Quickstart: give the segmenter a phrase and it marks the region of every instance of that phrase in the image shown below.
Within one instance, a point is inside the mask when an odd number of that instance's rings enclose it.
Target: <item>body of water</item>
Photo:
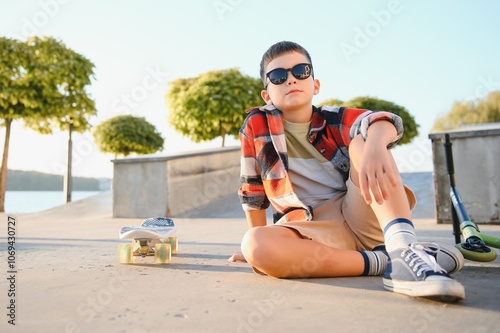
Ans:
[[[38,212],[59,206],[65,204],[65,200],[63,191],[6,191],[5,198],[5,212],[10,214],[23,213],[33,213]],[[76,201],[87,197],[101,193],[100,191],[72,191],[72,201]]]
[[[431,172],[414,172],[410,173],[403,173],[401,174],[404,185],[405,184],[415,193],[417,200],[417,204],[412,213],[412,218],[425,218],[427,219],[436,217],[436,214],[433,173]]]

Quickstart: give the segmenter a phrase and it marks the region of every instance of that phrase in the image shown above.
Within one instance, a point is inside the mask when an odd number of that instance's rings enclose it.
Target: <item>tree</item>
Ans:
[[[164,140],[153,125],[146,121],[145,118],[128,115],[119,115],[104,121],[97,125],[93,133],[95,141],[99,149],[103,152],[118,155],[128,156],[130,153],[143,154],[151,154],[163,149]]]
[[[82,55],[66,47],[65,44],[52,38],[42,38],[34,37],[29,39],[27,43],[34,53],[34,62],[31,69],[34,77],[38,78],[49,75],[48,79],[44,86],[44,108],[34,115],[23,120],[26,126],[42,134],[52,134],[54,129],[66,130],[72,125],[73,131],[82,133],[90,129],[89,119],[97,114],[94,102],[86,88],[90,85],[94,74],[94,64]]]
[[[376,111],[387,111],[396,114],[402,118],[404,129],[404,135],[399,144],[402,145],[412,142],[410,141],[419,134],[418,129],[419,126],[411,114],[403,107],[392,102],[372,97],[368,97],[356,97],[346,102],[343,102],[338,99],[328,99],[318,104],[319,105],[332,105],[365,109]]]
[[[35,112],[37,106],[36,95],[37,91],[30,88],[29,76],[27,72],[28,65],[30,61],[27,45],[18,41],[10,39],[4,37],[0,37],[0,85],[2,88],[0,91],[0,124],[6,127],[4,145],[0,175],[0,212],[5,212],[4,206],[6,186],[8,157],[11,127],[12,121],[25,117]]]
[[[43,134],[51,134],[54,128],[68,131],[67,165],[64,183],[64,194],[66,202],[70,202],[72,193],[72,135],[73,131],[81,133],[90,129],[89,119],[96,114],[95,104],[86,90],[86,86],[90,85],[94,67],[93,63],[78,53],[66,47],[63,43],[52,38],[39,38],[35,37],[28,40],[28,45],[35,50],[36,64],[34,71],[37,77],[43,75],[48,72],[52,74],[52,79],[46,89],[50,92],[47,96],[46,110],[49,111],[47,115],[39,114],[39,116],[26,119],[25,125]]]
[[[169,83],[169,89],[166,95],[166,100],[169,111],[168,123],[177,131],[186,136],[195,142],[209,141],[222,136],[222,147],[225,143],[225,135],[232,135],[236,137],[246,115],[245,111],[249,108],[263,104],[260,93],[263,88],[261,80],[243,74],[236,68],[223,70],[210,71],[193,78],[183,78],[175,80]]]
[[[500,122],[500,90],[498,91],[494,91],[490,93],[482,99],[478,106],[478,114],[480,115],[479,119],[479,123],[487,123]]]
[[[8,154],[12,121],[21,119],[26,127],[30,128],[42,134],[50,134],[54,128],[72,128],[67,124],[71,121],[74,130],[81,132],[89,128],[87,117],[96,114],[94,103],[88,95],[85,88],[90,82],[90,78],[93,74],[93,64],[82,56],[67,47],[61,42],[51,38],[31,38],[26,42],[0,37],[0,83],[2,87],[0,94],[0,111],[1,125],[6,126],[6,134],[0,174],[0,211],[4,212],[4,204],[7,176]],[[67,152],[71,151],[70,145]]]
[[[344,101],[343,101],[339,99],[331,98],[332,99],[327,99],[318,104],[318,106],[326,105],[337,106],[344,106]]]
[[[484,98],[473,101],[459,101],[454,103],[450,111],[444,115],[436,119],[431,132],[443,131],[455,129],[465,125],[500,122],[500,91],[494,91],[487,94]]]

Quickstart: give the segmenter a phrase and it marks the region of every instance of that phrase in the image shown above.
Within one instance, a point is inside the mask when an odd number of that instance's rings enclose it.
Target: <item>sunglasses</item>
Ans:
[[[275,85],[283,84],[287,80],[289,70],[295,78],[299,80],[304,80],[310,77],[312,73],[312,65],[307,63],[301,63],[287,69],[283,68],[277,68],[270,71],[265,76],[270,79],[268,80]],[[266,84],[265,87],[267,89],[268,84]]]

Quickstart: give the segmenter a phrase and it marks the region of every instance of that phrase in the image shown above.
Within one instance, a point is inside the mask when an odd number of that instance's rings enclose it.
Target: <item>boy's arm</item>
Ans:
[[[266,216],[265,211],[270,203],[265,190],[261,177],[261,173],[257,157],[261,148],[256,147],[256,136],[263,136],[267,132],[263,129],[266,125],[266,121],[265,114],[257,112],[249,115],[244,124],[240,130],[239,137],[241,145],[240,179],[241,185],[238,191],[238,195],[244,211],[245,211],[246,217],[249,227],[260,226],[266,225]]]
[[[349,130],[343,133],[345,142],[349,142],[349,147],[352,143],[350,142],[357,137],[357,141],[363,142],[362,151],[359,157],[356,167],[359,177],[359,184],[363,197],[368,204],[372,204],[372,197],[377,203],[381,204],[388,198],[388,194],[391,188],[395,186],[400,178],[399,173],[389,150],[395,146],[403,136],[404,128],[401,117],[393,113],[384,111],[373,112],[368,110],[358,109],[346,109],[341,121]]]
[[[264,226],[267,224],[266,217],[266,210],[264,209],[262,210],[255,210],[245,211],[246,218],[249,228],[251,228],[259,226]],[[234,254],[229,258],[229,262],[243,261],[245,262],[246,260],[243,255],[241,251],[238,251],[238,252]]]
[[[245,211],[246,218],[249,228],[251,228],[259,226],[265,226],[267,223],[266,210],[248,210],[250,211]]]
[[[368,131],[372,125],[378,122],[389,123],[393,125],[397,134],[393,137],[393,141],[389,142],[387,148],[392,148],[397,144],[404,134],[404,126],[401,117],[393,113],[385,111],[381,111],[373,112],[369,110],[357,109],[347,109],[348,112],[343,116],[343,122],[345,127],[349,128],[349,133],[343,132],[342,135],[349,134],[344,137],[345,142],[350,142],[356,135],[361,134],[364,139],[366,139],[368,135]],[[353,118],[354,115],[357,118]]]
[[[374,123],[368,128],[366,140],[364,144],[362,156],[358,168],[360,188],[366,202],[370,204],[372,201],[372,195],[376,202],[380,204],[387,198],[391,187],[396,186],[399,178],[399,172],[395,164],[391,153],[388,148],[398,135],[396,129],[392,123],[388,121],[379,121]]]

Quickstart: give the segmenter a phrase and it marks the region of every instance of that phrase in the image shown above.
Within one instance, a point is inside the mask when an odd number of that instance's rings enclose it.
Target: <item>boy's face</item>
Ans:
[[[284,113],[285,117],[287,112],[292,112],[298,110],[305,110],[310,117],[313,96],[319,93],[320,84],[319,81],[314,79],[312,74],[306,79],[300,80],[294,77],[289,70],[287,78],[284,83],[278,85],[272,84],[266,76],[267,89],[260,93],[266,104],[273,104]],[[298,64],[309,62],[306,56],[297,52],[288,52],[274,59],[266,66],[265,71],[267,73],[277,68],[282,68],[286,69],[291,68]]]

